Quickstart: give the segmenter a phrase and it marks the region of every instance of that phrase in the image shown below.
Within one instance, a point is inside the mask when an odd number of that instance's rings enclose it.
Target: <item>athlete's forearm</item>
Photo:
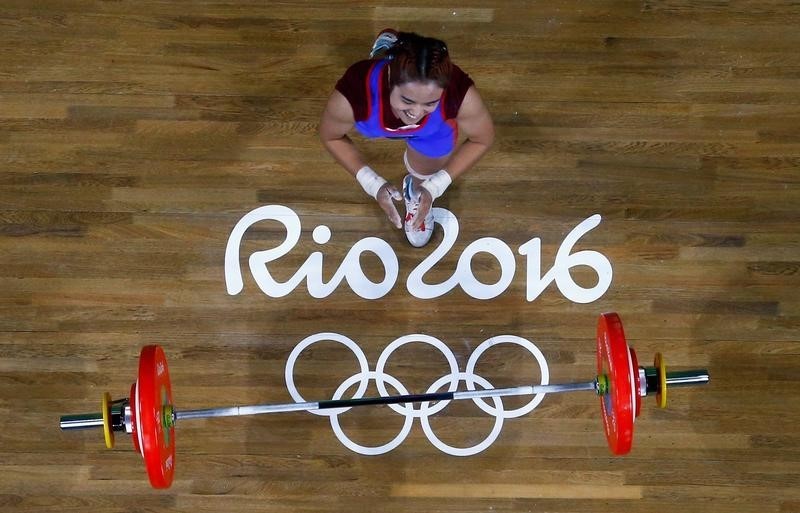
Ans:
[[[448,161],[444,167],[453,180],[470,169],[488,152],[491,146],[491,142],[487,143],[475,141],[467,139],[464,143],[459,146]]]
[[[348,172],[354,176],[360,169],[366,165],[365,160],[352,141],[346,134],[340,138],[330,139],[321,138],[324,146],[327,150],[341,166],[345,168]]]

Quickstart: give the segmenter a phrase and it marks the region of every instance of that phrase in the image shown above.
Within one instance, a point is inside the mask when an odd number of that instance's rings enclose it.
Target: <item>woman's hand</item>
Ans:
[[[402,219],[394,203],[402,200],[402,196],[398,189],[389,183],[387,182],[381,186],[376,195],[375,198],[379,205],[386,214],[389,221],[398,229],[402,228]]]

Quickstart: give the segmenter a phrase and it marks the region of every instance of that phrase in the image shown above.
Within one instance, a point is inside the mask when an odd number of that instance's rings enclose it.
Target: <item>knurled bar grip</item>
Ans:
[[[596,381],[570,384],[562,385],[540,385],[476,391],[465,391],[373,397],[353,399],[329,400],[314,402],[225,407],[220,408],[180,411],[175,412],[176,420],[216,417],[238,416],[299,411],[307,411],[373,405],[381,405],[455,400],[554,393],[581,390],[594,390],[596,386]]]

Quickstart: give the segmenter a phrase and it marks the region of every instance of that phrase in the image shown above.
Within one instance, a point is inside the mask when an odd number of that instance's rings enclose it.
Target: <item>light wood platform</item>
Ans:
[[[690,0],[514,2],[360,2],[0,0],[0,416],[0,510],[7,512],[570,512],[795,513],[800,511],[800,88],[800,5],[791,1],[694,1]],[[479,455],[454,458],[435,449],[416,420],[408,439],[387,455],[362,457],[335,438],[328,419],[307,413],[187,422],[178,426],[177,480],[169,491],[153,491],[126,435],[108,452],[98,431],[61,433],[57,425],[61,414],[98,410],[103,391],[125,398],[135,377],[140,346],[161,343],[168,354],[177,409],[291,401],[284,378],[285,360],[301,339],[319,332],[337,332],[358,342],[373,369],[382,350],[402,334],[425,333],[446,343],[462,369],[477,345],[495,335],[510,334],[535,342],[547,359],[553,383],[593,379],[595,318],[602,311],[618,311],[643,364],[661,350],[672,368],[708,367],[713,381],[707,387],[671,391],[666,411],[647,397],[630,456],[614,459],[605,446],[596,399],[591,393],[547,396],[533,413],[505,421],[497,441]],[[349,64],[366,56],[375,34],[387,25],[446,39],[455,61],[473,76],[496,122],[497,140],[491,153],[436,203],[457,215],[461,230],[455,246],[426,278],[433,283],[450,277],[463,249],[482,236],[502,239],[516,255],[516,273],[509,289],[492,300],[473,299],[458,288],[438,299],[416,300],[405,288],[407,276],[441,241],[440,231],[429,249],[413,250],[324,150],[315,135],[321,110],[336,80]],[[299,215],[304,229],[297,247],[269,267],[281,281],[290,278],[312,251],[324,251],[326,280],[358,240],[377,236],[392,246],[401,268],[395,288],[377,301],[357,297],[345,283],[324,300],[311,298],[303,285],[282,299],[262,294],[246,266],[249,254],[277,246],[285,235],[277,223],[263,222],[249,230],[241,247],[244,291],[228,296],[224,278],[225,247],[233,226],[249,211],[265,204],[286,205]],[[569,300],[553,282],[534,301],[526,301],[527,262],[516,250],[535,236],[542,240],[541,273],[548,272],[568,231],[596,212],[603,220],[574,247],[603,253],[613,265],[613,283],[599,300],[583,305]],[[304,352],[294,375],[306,399],[326,399],[356,370],[352,354],[331,342]],[[465,447],[482,441],[496,421],[470,404],[453,404],[430,420],[444,443]],[[389,369],[411,392],[422,392],[448,370],[440,352],[419,344],[398,350]],[[382,445],[397,435],[404,418],[383,406],[343,414],[342,427],[360,445]],[[539,371],[526,353],[505,346],[486,354],[477,371],[497,387],[536,382]],[[357,141],[376,169],[398,183],[403,174],[401,143]],[[484,253],[474,260],[475,275],[489,283],[499,276],[496,261]],[[312,230],[323,223],[333,232],[325,246],[312,242]],[[363,256],[367,275],[379,280],[376,258]],[[576,268],[575,280],[590,287],[593,274]]]

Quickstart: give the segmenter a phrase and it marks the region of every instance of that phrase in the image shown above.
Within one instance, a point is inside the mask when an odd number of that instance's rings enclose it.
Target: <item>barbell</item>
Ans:
[[[614,455],[625,455],[631,450],[635,418],[640,415],[642,398],[654,393],[659,407],[666,408],[668,387],[706,384],[710,374],[704,369],[667,373],[664,357],[656,353],[653,367],[640,367],[635,350],[627,345],[620,317],[615,313],[604,313],[599,316],[597,327],[597,375],[592,381],[560,384],[528,385],[509,388],[374,397],[281,404],[268,404],[179,411],[174,408],[167,361],[163,349],[156,344],[141,348],[137,380],[132,384],[129,398],[112,400],[109,393],[103,393],[100,412],[61,416],[60,423],[61,430],[102,428],[106,447],[114,448],[116,432],[124,431],[132,435],[133,445],[143,458],[150,483],[155,488],[168,488],[173,481],[175,466],[175,426],[178,421],[201,418],[250,415],[361,406],[457,400],[581,391],[594,391],[600,399],[602,422],[608,446]]]

